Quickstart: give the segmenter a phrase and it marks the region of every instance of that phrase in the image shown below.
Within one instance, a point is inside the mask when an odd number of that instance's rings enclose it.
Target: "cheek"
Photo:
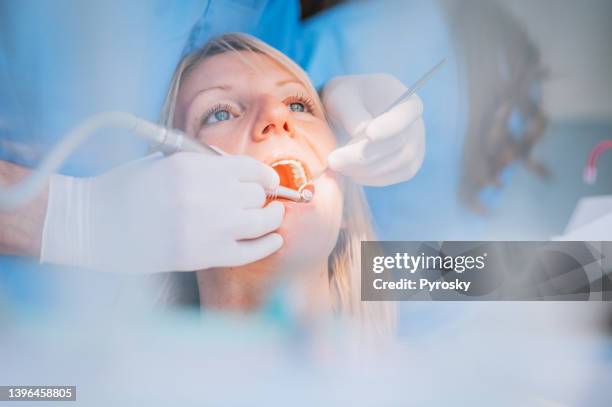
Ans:
[[[246,126],[238,120],[234,120],[200,129],[195,136],[198,141],[217,147],[229,154],[233,155],[244,154],[247,148],[248,141]]]
[[[285,218],[281,227],[278,231],[283,237],[285,242],[283,248],[276,254],[286,262],[299,262],[320,261],[327,258],[336,244],[342,220],[343,197],[339,185],[334,177],[325,174],[315,182],[315,197],[312,202],[305,207],[301,207],[300,204],[287,204]]]
[[[337,147],[337,142],[333,133],[329,127],[324,121],[319,120],[315,122],[297,122],[295,125],[297,134],[303,135],[305,141],[311,150],[316,154],[320,161],[325,163],[329,154]]]

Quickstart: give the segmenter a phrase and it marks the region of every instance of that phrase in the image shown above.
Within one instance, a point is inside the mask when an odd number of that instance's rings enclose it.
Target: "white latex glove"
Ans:
[[[76,266],[98,270],[149,272],[174,271],[187,271],[224,266],[239,266],[265,257],[279,249],[283,242],[280,235],[272,232],[280,226],[284,215],[284,206],[279,202],[273,202],[263,208],[266,198],[265,189],[277,187],[280,179],[274,170],[253,158],[244,156],[212,157],[194,153],[180,153],[167,157],[157,154],[125,165],[94,178],[76,178],[58,175],[51,177],[48,205],[42,239],[41,262]]]
[[[408,89],[394,76],[386,74],[374,74],[338,77],[329,81],[323,89],[322,100],[329,119],[336,130],[340,130],[350,137],[348,144],[333,151],[328,158],[329,168],[346,176],[363,185],[382,186],[393,184],[408,180],[414,176],[421,166],[425,150],[425,128],[422,118],[423,106],[419,97],[415,95],[380,117],[376,117]]]

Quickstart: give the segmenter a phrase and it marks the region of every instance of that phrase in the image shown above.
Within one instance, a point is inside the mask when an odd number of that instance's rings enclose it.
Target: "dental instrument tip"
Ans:
[[[445,57],[426,73],[384,110],[375,116],[376,117],[380,116],[387,113],[395,107],[409,98],[422,88],[431,78],[435,74],[444,66],[448,59]]]
[[[310,202],[313,198],[314,196],[313,191],[312,191],[308,189],[303,189],[300,194],[303,202]]]
[[[296,202],[300,202],[302,199],[300,192],[283,186],[279,186],[274,192],[268,195],[273,199],[280,198],[287,199]]]
[[[314,190],[311,188],[305,188],[299,191],[289,188],[283,186],[279,186],[273,193],[269,193],[268,195],[270,199],[283,198],[292,201],[300,203],[308,203],[313,199],[314,195]]]

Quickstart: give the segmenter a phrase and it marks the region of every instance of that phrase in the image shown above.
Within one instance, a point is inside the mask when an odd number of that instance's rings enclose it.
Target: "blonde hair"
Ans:
[[[361,266],[360,262],[361,242],[367,240],[375,240],[369,209],[362,188],[347,180],[344,186],[344,203],[343,214],[345,221],[345,227],[341,229],[337,243],[328,260],[329,279],[334,305],[337,312],[357,319],[366,336],[389,337],[394,334],[396,316],[394,304],[389,302],[361,302],[360,272]],[[182,80],[191,70],[205,59],[217,54],[243,51],[259,53],[272,59],[303,84],[312,96],[318,111],[324,113],[323,105],[307,74],[294,62],[281,52],[254,37],[240,33],[230,33],[211,39],[201,48],[185,56],[178,65],[172,78],[160,117],[161,124],[167,127],[173,127],[173,120],[178,95]]]

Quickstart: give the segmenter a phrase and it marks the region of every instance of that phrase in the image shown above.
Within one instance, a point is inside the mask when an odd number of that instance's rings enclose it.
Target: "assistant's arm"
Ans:
[[[38,258],[40,256],[41,238],[47,206],[48,187],[46,187],[35,199],[26,205],[8,211],[0,209],[0,254],[24,255]],[[31,170],[21,166],[8,162],[0,160],[0,186],[9,186],[17,183],[30,174]]]

